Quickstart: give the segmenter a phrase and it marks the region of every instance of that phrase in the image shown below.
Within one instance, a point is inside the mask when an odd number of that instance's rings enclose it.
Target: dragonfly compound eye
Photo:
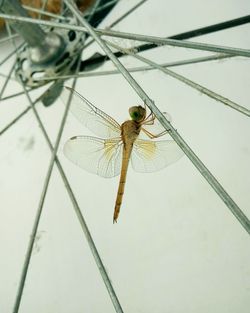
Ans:
[[[144,119],[145,115],[145,109],[140,106],[134,106],[129,109],[129,113],[132,120],[136,121],[140,121]]]

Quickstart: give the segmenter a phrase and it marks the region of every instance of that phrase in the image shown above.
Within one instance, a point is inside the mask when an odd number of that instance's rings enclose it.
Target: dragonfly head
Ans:
[[[141,106],[134,106],[129,108],[129,112],[130,116],[133,121],[139,122],[143,121],[146,117],[146,109]]]

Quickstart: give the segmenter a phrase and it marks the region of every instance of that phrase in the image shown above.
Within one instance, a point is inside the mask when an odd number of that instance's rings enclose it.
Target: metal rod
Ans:
[[[191,59],[172,62],[164,63],[160,65],[163,67],[173,67],[198,63],[210,61],[214,60],[218,60],[228,58],[232,58],[236,56],[229,55],[225,55],[219,54],[220,55],[215,55],[211,56],[196,58]],[[86,72],[82,72],[77,75],[77,77],[95,77],[109,75],[117,74],[121,74],[119,70],[108,70],[106,71],[100,71],[92,72],[94,71]],[[52,76],[44,78],[37,78],[36,81],[49,81],[59,79],[57,78],[64,79],[68,79],[76,77],[76,75],[63,75],[59,76]],[[156,68],[151,66],[139,66],[141,67],[126,68],[128,72],[132,73],[133,72],[156,70]]]
[[[1,100],[1,102],[12,98],[16,97],[20,95],[23,95],[25,93],[23,92],[19,92],[8,96],[3,97]]]
[[[6,13],[15,14],[22,18],[22,22],[16,18],[10,20],[11,27],[15,29],[25,41],[29,46],[29,52],[31,61],[35,63],[41,64],[45,64],[49,61],[54,60],[55,56],[59,57],[63,53],[65,44],[63,40],[60,35],[52,32],[45,33],[42,28],[40,24],[33,25],[33,26],[26,22],[24,22],[24,18],[29,18],[27,12],[21,5],[18,1],[14,0],[8,0],[10,1],[3,0],[2,4],[0,3],[1,10]],[[44,4],[46,6],[47,0],[46,0]],[[37,21],[39,22],[42,20],[38,19]]]
[[[42,7],[40,13],[39,11],[38,19],[40,20],[42,17],[43,12],[44,12],[48,2],[48,0],[42,0]]]
[[[8,75],[1,73],[0,72],[0,76],[6,78]],[[10,81],[11,80],[16,82],[17,81],[16,78],[12,77],[10,77]],[[1,100],[2,100],[2,99],[1,98]]]
[[[19,45],[16,49],[12,50],[12,52],[8,55],[0,62],[0,66],[2,65],[7,61],[15,54],[17,53],[17,51],[23,47],[25,43],[23,43]]]
[[[238,26],[243,25],[250,22],[250,15],[249,15],[234,19],[208,26],[181,33],[167,37],[167,38],[172,39],[184,40],[208,34],[219,31]],[[141,44],[143,45],[136,46],[137,51],[140,52],[145,51],[158,47],[158,45],[154,44]]]
[[[0,101],[1,101],[3,94],[6,88],[12,74],[14,70],[16,63],[17,62],[14,62],[11,68],[10,69],[10,70],[1,89],[0,94]]]
[[[250,23],[250,15],[246,15],[235,19],[233,19],[219,23],[207,26],[193,30],[171,36],[170,38],[175,39],[180,39],[180,40],[193,38],[195,37],[204,35],[219,31],[238,26]]]
[[[250,57],[250,50],[223,46],[208,44],[187,41],[183,41],[153,36],[149,36],[136,34],[127,33],[114,31],[101,29],[95,29],[95,32],[101,35],[116,37],[120,38],[131,39],[140,41],[156,43],[158,45],[168,45],[199,50],[215,52],[220,53],[225,53],[239,56]],[[84,27],[74,25],[70,25],[63,23],[57,23],[49,21],[38,21],[31,18],[27,18],[7,15],[5,14],[0,14],[0,17],[7,19],[21,21],[30,23],[34,24],[45,25],[59,28],[75,30],[77,31],[88,32]]]
[[[0,13],[0,18],[4,18],[3,19],[16,21],[25,22],[33,24],[42,25],[50,27],[55,27],[65,29],[70,29],[87,33],[87,31],[82,27],[75,25],[71,25],[63,23],[53,22],[54,21],[39,20],[28,17],[23,17],[11,15]]]
[[[228,106],[249,117],[250,117],[250,110],[230,100],[199,84],[187,78],[182,75],[176,73],[146,58],[139,55],[135,54],[128,49],[124,49],[113,43],[106,41],[109,45],[123,52],[124,53],[129,55],[151,66],[180,81],[191,87],[208,96]]]
[[[101,272],[105,273],[105,279],[107,280],[106,284],[111,284],[111,283],[98,251],[96,247],[90,232],[81,211],[74,194],[72,190],[68,180],[61,164],[57,156],[55,156],[55,162],[70,198],[77,217],[84,233],[92,253],[96,261],[98,268]],[[21,113],[23,115],[27,113],[31,108],[38,122],[40,128],[51,151],[53,153],[54,149],[44,126],[41,120],[35,107],[36,102],[32,102],[32,101],[26,89],[24,89],[30,103],[30,106],[26,108],[26,110]],[[0,135],[17,121],[14,120],[0,132]],[[21,117],[17,116],[16,120]]]
[[[56,164],[63,181],[68,193],[74,208],[76,214],[86,238],[92,253],[93,254],[98,267],[100,271],[100,272],[105,273],[105,279],[107,280],[106,284],[111,284],[111,282],[107,274],[107,273],[100,256],[93,240],[90,232],[84,218],[82,214],[79,206],[72,190],[69,183],[64,171],[59,160],[57,156],[56,155],[55,160]],[[28,108],[32,108],[34,114],[37,120],[52,153],[53,151],[53,147],[48,135],[40,118],[27,92],[26,93],[26,94],[30,103],[30,107]]]
[[[70,102],[70,98],[67,104],[63,117],[61,122],[56,141],[49,165],[40,199],[33,226],[27,251],[25,256],[25,260],[23,266],[21,276],[19,283],[17,294],[14,307],[13,313],[17,313],[19,310],[21,300],[28,269],[34,244],[42,211],[50,180],[57,152],[62,134],[66,120],[69,108]],[[22,81],[22,77],[20,76],[20,80],[25,91],[27,97],[27,92],[24,84]],[[73,85],[75,85],[75,79]]]
[[[31,105],[30,105],[19,114],[9,123],[0,131],[0,136],[4,134],[7,130],[17,122],[31,109]],[[25,94],[25,91],[23,91],[21,92],[7,96],[1,99],[1,102],[5,100]],[[30,92],[42,87],[44,86],[36,86],[38,87],[33,87],[33,88],[28,90],[26,89],[27,92]],[[34,106],[39,100],[40,102],[40,97],[38,97],[33,103]]]
[[[12,43],[14,50],[16,51],[17,48],[16,43],[13,37],[11,29],[9,23],[9,21],[6,22],[6,27],[8,35]]]
[[[222,186],[196,155],[172,125],[165,117],[146,93],[121,63],[114,55],[111,50],[103,41],[90,25],[82,18],[78,11],[69,0],[65,0],[65,2],[69,8],[75,15],[80,23],[85,27],[103,50],[109,57],[114,64],[121,72],[130,85],[132,87],[142,100],[152,111],[171,136],[180,147],[203,176],[234,215],[242,225],[246,231],[250,234],[250,222],[246,215],[242,211]]]
[[[26,43],[33,47],[40,45],[40,43],[44,41],[45,39],[45,33],[41,28],[40,26],[36,25],[35,24],[33,28],[27,23],[24,22],[20,23],[20,21],[15,18],[13,18],[11,23],[11,27],[13,27],[17,33],[21,35],[24,39]],[[21,5],[19,1],[13,0],[2,0],[0,7],[1,11],[5,12],[7,14],[25,17],[28,18],[29,16],[27,12]]]
[[[101,5],[101,6],[96,8],[95,13],[98,12],[103,11],[101,10],[105,9],[110,6],[116,3],[118,0],[113,0],[109,1],[110,2],[103,4],[105,5]],[[88,17],[89,17],[89,13],[85,16]]]
[[[123,310],[120,303],[118,299],[111,283],[108,276],[107,275],[106,271],[104,272],[99,268],[101,275],[106,286],[107,290],[109,294],[114,307],[117,313],[123,313]],[[92,29],[88,22],[83,19],[78,9],[75,8],[74,4],[67,0],[64,0],[65,3],[69,9],[71,11],[81,24],[85,26],[89,31],[90,29],[90,33],[92,36]]]
[[[197,58],[186,60],[179,61],[168,63],[161,64],[162,67],[168,67],[177,66],[196,63],[208,61],[234,57],[235,56],[225,55],[215,55],[213,56],[212,56]],[[121,74],[119,70],[110,70],[112,71],[108,71],[90,72],[81,73],[78,75],[62,75],[64,76],[46,78],[46,80],[55,80],[59,78],[62,79],[68,79],[76,77],[93,77],[111,75],[117,74]],[[130,72],[135,72],[144,71],[155,70],[155,68],[151,66],[140,66],[142,67],[128,68],[126,69]],[[13,120],[14,122],[10,122],[1,132],[0,130],[0,135],[4,133],[5,131],[9,129],[9,127],[16,122],[25,114],[27,109],[26,109]],[[6,100],[12,97],[18,96],[24,94],[24,92],[19,92],[19,93],[9,96],[2,98],[1,101]]]
[[[23,92],[19,92],[5,97],[1,99],[1,102],[5,100],[7,100],[18,96],[21,95],[25,94],[24,90]],[[36,103],[40,101],[43,95],[49,91],[52,85],[50,85],[50,86],[47,90],[43,92],[42,96],[40,96],[32,103]],[[27,89],[26,89],[29,93],[37,89],[45,87],[43,86],[35,86],[35,87]],[[14,120],[16,123],[25,113],[26,109],[18,115]],[[14,123],[10,122],[4,129],[5,130],[7,130],[9,128],[9,124],[11,124],[10,126]],[[77,77],[76,75],[75,77]],[[5,129],[6,127],[7,129]],[[1,135],[1,131],[0,133]]]
[[[0,92],[0,99],[1,101],[4,92],[7,86],[13,72],[15,68],[16,64],[16,60],[15,60],[7,76]],[[15,52],[17,49],[15,42],[11,33],[10,26],[9,28],[9,24],[7,21],[6,26],[6,27],[8,34],[8,35],[10,39],[11,40],[14,47]]]
[[[102,29],[96,29],[96,33],[107,36],[129,39],[154,43],[160,45],[167,45],[193,49],[198,50],[209,51],[219,53],[224,53],[236,55],[241,56],[250,57],[250,50],[231,47],[222,46],[195,42],[179,40],[164,38],[160,37],[128,33]]]
[[[0,44],[2,44],[12,39],[12,38],[16,38],[20,36],[17,34],[15,34],[10,37],[11,36],[9,36],[5,38],[1,39],[0,40]]]
[[[106,28],[106,29],[110,29],[116,25],[132,13],[148,0],[142,0],[136,4],[126,12],[117,19]]]
[[[55,160],[58,169],[63,181],[68,193],[74,208],[75,212],[80,223],[82,229],[85,235],[87,241],[95,260],[99,270],[103,273],[106,283],[104,284],[110,284],[111,286],[111,283],[98,251],[92,237],[85,220],[81,212],[81,211],[74,194],[71,188],[62,166],[57,156]],[[34,112],[37,119],[40,127],[47,142],[51,151],[52,153],[53,151],[53,147],[51,142],[46,131],[38,114],[36,110]],[[29,99],[30,103],[32,103],[30,97]]]
[[[96,0],[92,8],[91,8],[89,13],[88,14],[88,15],[85,16],[84,14],[85,19],[86,17],[87,16],[87,19],[90,20],[91,20],[91,19],[95,13],[97,9],[97,8],[99,5],[101,0]]]
[[[0,131],[0,136],[2,135],[11,127],[25,115],[31,108],[30,106],[28,107],[18,115],[8,124]]]
[[[167,65],[169,65],[173,66],[184,65],[189,64],[202,62],[219,59],[235,57],[234,55],[222,54],[215,54],[217,55],[212,55],[207,57],[201,58],[197,58],[185,60],[175,61],[177,62],[166,63],[162,66],[171,67]],[[100,55],[100,56],[95,59],[96,60],[88,59],[81,62],[80,71],[80,73],[84,72],[85,74],[85,68],[88,68],[88,66],[94,65],[98,63],[101,64],[105,61],[108,61],[109,59],[108,57],[104,55]],[[118,58],[122,57],[125,55],[121,52],[119,51],[112,53]],[[145,67],[140,67],[138,68],[142,68],[143,71]],[[94,73],[98,73],[100,72],[96,72]],[[138,53],[138,52],[139,51],[135,52]]]
[[[110,29],[114,26],[116,25],[129,15],[142,5],[142,4],[146,2],[148,0],[143,0],[141,1],[127,11],[112,23],[105,29]],[[90,46],[93,42],[96,42],[93,39],[89,41],[84,47],[84,49],[85,49]]]
[[[22,5],[23,8],[29,11],[30,11],[43,15],[53,18],[60,20],[64,20],[65,22],[66,18],[63,16],[59,16],[61,15],[51,13],[51,12],[40,10],[42,9],[38,9],[27,5]]]
[[[2,103],[4,101],[18,96],[21,95],[26,94],[24,93],[26,92],[22,91],[14,94],[12,94],[8,96],[3,97],[1,100]],[[26,91],[30,92],[35,90],[39,88],[41,88],[44,86],[35,86],[37,87],[33,87]]]
[[[58,158],[57,157],[50,140],[37,112],[23,84],[26,95],[30,103],[32,109],[37,119],[41,129],[53,155],[57,166],[69,195],[73,205],[74,209],[79,221],[86,238],[99,270],[101,273],[104,280],[106,286],[110,286],[111,293],[112,293],[113,297],[117,297],[115,293],[110,280],[107,273],[100,256],[93,240],[90,232],[84,219],[75,197],[66,176]],[[20,305],[21,296],[18,304]],[[23,284],[24,284],[25,279],[24,277]],[[18,313],[15,310],[14,313]]]

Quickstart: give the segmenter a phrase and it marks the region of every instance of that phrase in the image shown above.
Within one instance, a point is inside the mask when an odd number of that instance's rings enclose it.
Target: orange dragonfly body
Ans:
[[[67,158],[82,168],[90,172],[106,178],[114,177],[120,174],[120,179],[115,206],[113,218],[113,222],[117,222],[123,196],[129,162],[131,161],[133,169],[139,172],[152,172],[160,170],[179,159],[184,153],[173,140],[168,140],[158,141],[152,140],[168,133],[160,124],[152,112],[146,117],[146,108],[139,106],[134,106],[129,109],[131,120],[126,121],[121,125],[104,112],[97,108],[86,99],[71,88],[65,87],[62,94],[63,101],[66,102],[72,92],[71,111],[79,121],[85,125],[90,130],[99,136],[107,138],[105,139],[87,136],[77,136],[73,137],[66,142],[64,146],[64,153]],[[151,139],[151,140],[145,140],[140,138],[142,132]],[[171,118],[165,113],[166,117]],[[151,128],[149,132],[148,128]]]

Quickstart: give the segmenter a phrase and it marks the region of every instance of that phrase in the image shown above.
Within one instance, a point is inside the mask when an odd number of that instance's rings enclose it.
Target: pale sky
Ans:
[[[186,156],[164,170],[150,174],[141,174],[129,169],[123,203],[118,223],[113,226],[112,219],[119,178],[105,179],[84,171],[65,158],[62,151],[65,141],[75,135],[93,135],[69,113],[58,154],[123,309],[127,313],[236,313],[248,313],[250,305],[250,256],[249,235],[196,169]],[[50,313],[115,312],[73,209],[69,196],[55,166],[45,202],[19,313]],[[157,71],[134,73],[134,77],[161,110],[170,113],[174,126],[248,217],[250,218],[250,125],[248,117]],[[28,243],[50,159],[50,152],[33,115],[29,113],[0,138],[0,200],[0,242],[2,254],[0,260],[0,313],[8,313],[12,310]],[[116,26],[115,30],[160,36],[168,36],[246,15],[250,8],[250,2],[245,0],[176,1],[148,0],[140,9]],[[237,57],[230,59],[172,68],[176,72],[183,75],[249,109],[250,62],[247,58]],[[120,123],[128,118],[128,108],[142,102],[121,75],[80,78],[75,89],[95,105],[116,119]],[[249,24],[192,39],[194,41],[250,49]],[[210,55],[210,53],[171,47],[161,47],[142,54],[158,63]],[[62,101],[58,100],[53,106],[46,108],[40,103],[37,108],[53,142],[57,135],[64,108]],[[0,130],[29,104],[24,96],[0,103]],[[122,0],[101,25],[105,27],[138,1]],[[5,96],[21,89],[14,80],[7,89]],[[101,49],[94,45],[82,55],[86,58]],[[125,66],[142,65],[128,58],[122,59]],[[114,39],[114,43],[129,47],[134,45],[124,40]],[[12,47],[4,45],[0,52],[1,60]],[[6,73],[11,66],[11,61],[0,68],[0,73]],[[108,64],[97,70],[111,69],[112,65]],[[33,100],[39,95],[39,91],[32,93]],[[0,85],[5,82],[0,76]]]

